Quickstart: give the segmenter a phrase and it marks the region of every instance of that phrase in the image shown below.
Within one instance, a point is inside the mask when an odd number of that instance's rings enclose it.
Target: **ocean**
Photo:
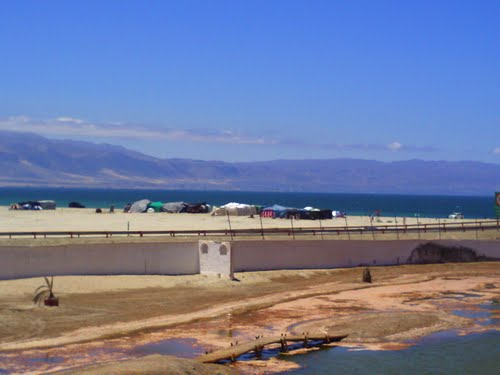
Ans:
[[[113,204],[118,210],[127,204],[142,199],[148,199],[152,201],[172,202],[181,201],[192,203],[199,202],[205,202],[211,205],[218,206],[231,202],[254,204],[265,206],[270,206],[274,204],[290,207],[302,208],[308,206],[343,211],[348,215],[372,215],[376,210],[380,210],[381,216],[394,217],[408,217],[413,216],[439,218],[446,218],[452,212],[462,212],[466,218],[473,219],[494,218],[494,192],[489,196],[459,196],[364,194],[330,193],[255,192],[231,191],[152,190],[114,189],[35,188],[29,187],[17,188],[3,187],[0,191],[0,205],[5,206],[15,202],[34,200],[55,200],[58,207],[67,207],[69,202],[76,201],[90,208],[106,208]]]

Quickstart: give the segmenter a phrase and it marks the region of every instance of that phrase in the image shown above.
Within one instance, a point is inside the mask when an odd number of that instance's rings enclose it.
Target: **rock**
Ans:
[[[368,267],[366,267],[363,271],[363,276],[362,281],[365,282],[370,283],[372,282],[372,278],[371,273]]]

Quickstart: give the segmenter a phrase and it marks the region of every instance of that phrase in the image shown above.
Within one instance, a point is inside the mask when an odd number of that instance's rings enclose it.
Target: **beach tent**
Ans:
[[[284,218],[288,219],[292,218],[297,219],[313,220],[332,219],[332,213],[330,209],[321,209],[310,207],[306,207],[302,209],[299,209],[291,207],[286,207],[278,205],[274,205],[269,207],[263,208],[260,213],[260,217],[280,218]]]
[[[147,209],[145,209],[149,212],[150,210],[148,209],[153,209],[154,212],[160,212],[163,206],[163,202],[162,202],[156,201],[158,202],[151,202],[147,205]]]
[[[13,208],[17,209],[28,210],[54,210],[56,209],[56,205],[55,201],[51,200],[43,200],[41,201],[30,201],[20,202],[16,204],[15,204]]]
[[[162,208],[161,209],[162,212],[174,213],[178,213],[182,211],[187,204],[184,202],[180,201],[178,202],[170,202],[163,204]]]
[[[260,214],[261,217],[275,218],[279,218],[286,217],[286,213],[289,208],[275,204],[275,205],[268,207],[263,208]]]
[[[42,209],[39,202],[37,201],[24,201],[22,202],[18,202],[16,205],[16,209],[25,210],[42,210]]]
[[[135,202],[132,204],[129,210],[129,213],[141,213],[146,211],[148,207],[148,204],[152,202],[151,201],[147,199],[143,199]]]
[[[332,218],[344,218],[346,214],[345,213],[345,212],[334,210],[332,212]]]
[[[38,202],[40,207],[44,210],[55,210],[56,208],[56,202],[52,200],[42,200]]]
[[[275,214],[275,217],[278,218],[289,218],[291,214],[292,215],[295,214],[296,209],[294,208],[286,207],[278,205],[277,206],[276,204],[271,207]]]
[[[313,220],[317,220],[332,219],[332,213],[331,209],[321,209],[310,207],[305,207],[304,209],[298,210],[297,214],[294,218],[300,219]]]
[[[333,217],[333,213],[331,209],[320,209],[319,213],[320,215],[320,219],[332,219]]]
[[[204,202],[200,203],[186,203],[182,210],[179,212],[188,213],[207,213],[211,211],[212,207]]]
[[[246,216],[255,215],[258,213],[258,209],[256,206],[252,205],[232,202],[217,208],[213,211],[212,215],[217,216],[223,216],[227,215],[236,216]]]

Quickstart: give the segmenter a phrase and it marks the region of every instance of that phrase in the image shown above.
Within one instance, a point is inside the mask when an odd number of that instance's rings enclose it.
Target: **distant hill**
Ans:
[[[234,163],[185,159],[161,159],[139,153],[119,146],[67,140],[54,140],[30,133],[0,131],[0,186],[41,186],[184,189],[267,191],[381,193],[422,194],[448,194],[487,195],[500,189],[500,165],[469,161],[450,162],[413,160],[393,162],[351,159],[311,160],[280,160],[261,162]]]

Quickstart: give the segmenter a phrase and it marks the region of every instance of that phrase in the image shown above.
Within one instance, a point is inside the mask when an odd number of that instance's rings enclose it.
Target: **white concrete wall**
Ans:
[[[311,241],[266,241],[240,241],[232,243],[233,259],[232,267],[234,272],[264,270],[287,269],[303,269],[326,268],[353,267],[367,265],[393,265],[405,263],[413,250],[420,244],[430,242],[417,240],[399,241],[373,241],[351,240],[341,241],[337,240]],[[472,248],[480,255],[485,255],[491,257],[500,258],[500,241],[444,241],[431,241],[447,246],[464,246]]]
[[[232,266],[232,242],[205,241],[199,241],[200,274],[219,275],[231,278],[233,277]]]
[[[232,277],[233,272],[284,269],[304,269],[353,267],[367,265],[393,265],[405,263],[413,250],[420,244],[430,242],[416,240],[400,241],[322,240],[306,241],[300,240],[276,241],[267,240],[263,241],[244,241],[224,242],[206,241],[117,244],[103,244],[27,247],[0,246],[0,279],[10,279],[51,275],[76,275],[157,274],[174,275],[203,273],[208,274],[219,274]],[[500,241],[477,241],[471,240],[461,241],[444,240],[432,242],[448,246],[464,246],[475,250],[478,254],[500,259]],[[221,245],[225,245],[227,253],[221,254]]]
[[[431,241],[436,242],[445,246],[455,246],[453,247],[461,246],[470,248],[476,251],[477,255],[482,256],[487,256],[487,257],[500,259],[500,240],[488,240],[490,241],[482,240],[443,240],[439,241]],[[425,243],[430,241],[421,241]]]
[[[195,274],[199,273],[198,241],[191,242],[112,244],[73,245],[59,246],[23,247],[0,247],[0,279],[9,279],[53,275],[102,275],[125,274],[161,274],[168,275]]]

